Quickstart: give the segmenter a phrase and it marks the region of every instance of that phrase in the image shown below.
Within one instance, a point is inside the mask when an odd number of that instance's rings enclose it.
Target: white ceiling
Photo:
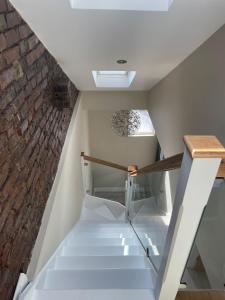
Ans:
[[[148,90],[164,77],[225,23],[225,0],[174,0],[169,12],[100,11],[93,10],[87,11],[71,9],[69,0],[10,0],[15,6],[55,57],[64,70],[80,90],[96,90],[91,70],[128,70],[137,72],[136,77],[129,90]],[[128,64],[120,67],[116,62],[119,58],[128,60]]]

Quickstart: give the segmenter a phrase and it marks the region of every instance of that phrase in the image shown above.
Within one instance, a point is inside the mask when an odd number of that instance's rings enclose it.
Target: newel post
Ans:
[[[156,289],[156,299],[163,300],[174,300],[178,291],[182,275],[199,225],[203,211],[207,203],[222,160],[225,156],[225,149],[215,136],[184,136],[185,150],[178,184],[176,193],[171,221],[168,232],[163,260],[159,273]]]

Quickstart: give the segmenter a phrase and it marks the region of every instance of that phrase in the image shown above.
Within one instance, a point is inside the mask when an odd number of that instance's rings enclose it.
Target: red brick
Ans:
[[[5,12],[7,9],[7,5],[5,0],[1,0],[0,3],[0,12]]]
[[[16,44],[17,44],[17,43],[19,40],[19,36],[17,31],[18,30],[12,29],[10,30],[5,33],[5,37],[7,42],[7,47],[10,47]]]
[[[0,99],[0,110],[3,111],[6,107],[6,106],[10,104],[13,99],[14,99],[16,95],[14,87],[11,87],[7,89],[6,93],[4,93]]]
[[[0,147],[0,266],[9,266],[14,269],[13,273],[7,270],[0,274],[0,299],[10,300],[21,269],[26,273],[33,247],[36,239],[47,200],[53,183],[64,141],[72,113],[72,109],[64,110],[63,114],[49,101],[53,98],[52,83],[55,79],[65,76],[54,60],[26,24],[17,25],[20,19],[11,5],[8,1],[8,6],[2,15],[7,18],[8,25],[14,27],[0,35]],[[74,103],[76,96],[76,88],[71,94]],[[4,0],[0,0],[0,7],[3,7]]]
[[[7,25],[6,20],[4,14],[0,14],[0,32],[2,32],[6,30],[7,29]]]
[[[0,74],[0,91],[3,91],[14,79],[14,68],[13,67],[6,70]]]
[[[4,35],[2,34],[0,34],[0,51],[2,51],[6,49],[7,47],[7,41]]]
[[[1,188],[4,184],[6,181],[9,174],[9,164],[7,161],[0,169],[0,190]]]
[[[8,12],[13,11],[15,10],[13,6],[9,0],[6,0],[7,6],[7,8]]]
[[[2,70],[6,68],[6,63],[2,53],[0,53],[0,73],[1,71]]]
[[[28,128],[29,124],[28,120],[26,120],[22,123],[21,128],[21,130],[22,136]]]
[[[27,38],[32,32],[28,26],[29,25],[24,24],[26,25],[21,25],[19,28],[19,30],[20,38],[23,39]]]
[[[36,60],[38,60],[40,56],[44,53],[45,49],[43,45],[41,44],[39,45],[27,55],[27,62],[29,66],[33,64]]]
[[[14,61],[19,59],[20,55],[19,50],[20,50],[19,46],[15,46],[14,48],[11,48],[7,50],[3,53],[3,57],[4,57],[7,63],[7,64],[11,64]]]
[[[34,35],[30,37],[27,42],[28,42],[28,46],[29,50],[31,50],[39,43],[39,39]]]
[[[21,18],[18,13],[14,11],[15,12],[12,12],[6,15],[6,17],[8,28],[10,28],[15,27],[15,26],[20,24],[21,22]]]
[[[44,100],[42,96],[40,96],[36,101],[34,107],[36,111],[37,111],[42,104]]]

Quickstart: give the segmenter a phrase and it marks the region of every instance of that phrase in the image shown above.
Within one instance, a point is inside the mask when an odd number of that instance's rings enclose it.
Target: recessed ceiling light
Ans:
[[[117,60],[117,63],[120,64],[126,64],[127,62],[127,60],[121,59]]]
[[[131,84],[136,76],[136,72],[134,71],[120,71],[122,70],[117,71],[113,70],[114,71],[92,71],[92,74],[95,81],[96,87],[103,88],[128,88]]]

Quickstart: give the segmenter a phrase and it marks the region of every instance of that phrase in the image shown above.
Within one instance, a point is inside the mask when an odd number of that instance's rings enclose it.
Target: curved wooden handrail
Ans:
[[[167,171],[180,168],[181,166],[183,157],[183,153],[181,153],[176,155],[160,161],[158,161],[152,164],[140,169],[136,171],[131,173],[131,175],[135,176],[136,175],[146,173],[154,172]]]
[[[127,167],[114,163],[99,159],[89,156],[86,156],[82,151],[81,155],[85,160],[96,163],[97,164],[103,165],[117,169],[127,172],[128,172],[128,167]]]

